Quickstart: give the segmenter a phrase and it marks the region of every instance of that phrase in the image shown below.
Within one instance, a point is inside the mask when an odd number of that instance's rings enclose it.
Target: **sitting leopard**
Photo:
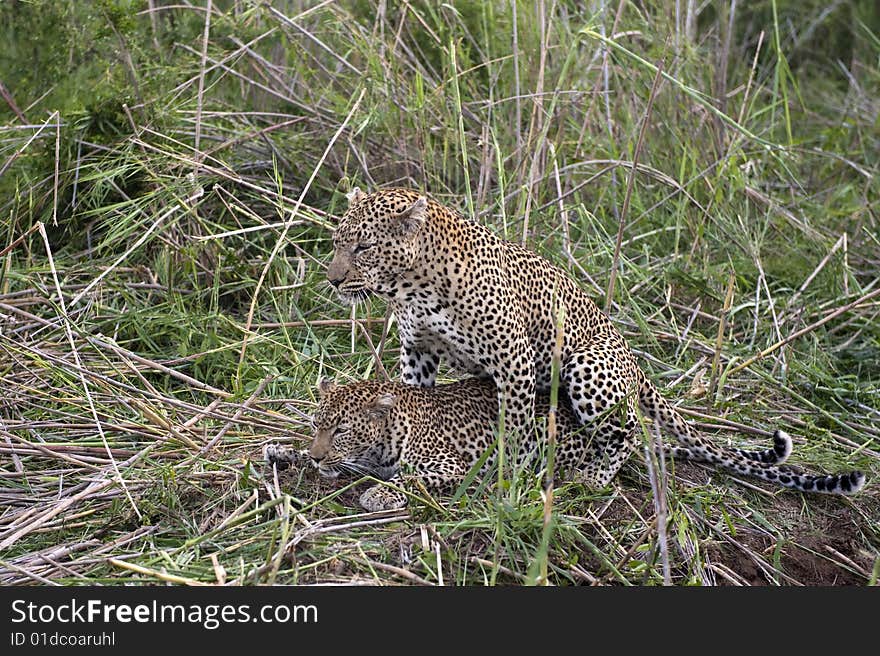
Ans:
[[[720,460],[721,450],[696,434],[638,367],[635,357],[613,323],[562,269],[519,245],[503,241],[478,223],[410,189],[386,189],[367,194],[355,188],[348,195],[349,206],[333,234],[334,253],[326,275],[342,300],[355,304],[374,294],[387,300],[397,319],[401,345],[400,360],[403,383],[432,387],[442,358],[457,370],[493,379],[497,389],[497,408],[503,410],[507,429],[521,435],[531,431],[536,393],[549,390],[558,316],[564,316],[560,379],[579,423],[589,431],[601,466],[595,469],[595,485],[605,486],[616,474],[637,442],[637,409],[672,434],[685,448],[698,448]]]
[[[402,471],[409,469],[429,491],[449,491],[460,483],[470,469],[496,441],[497,391],[491,380],[470,378],[458,382],[427,389],[395,382],[363,381],[341,386],[328,381],[319,382],[319,403],[314,418],[316,434],[309,450],[300,452],[274,443],[266,446],[264,453],[265,462],[284,468],[295,462],[311,461],[323,476],[336,478],[343,470],[395,482],[396,486],[374,485],[361,494],[360,504],[370,512],[405,507],[407,498],[400,488]],[[805,475],[779,466],[791,453],[791,439],[785,432],[775,431],[773,448],[760,452],[718,447],[709,452],[696,447],[675,447],[665,450],[674,457],[711,463],[717,467],[803,491],[853,495],[865,482],[860,471],[828,476]],[[558,438],[556,452],[557,473],[563,477],[590,482],[594,480],[602,458],[588,432],[582,429],[569,404],[563,400],[557,411]],[[532,433],[532,439],[520,444],[520,462],[534,455],[539,447],[539,434]],[[535,416],[546,417],[549,410],[549,395],[538,394]]]

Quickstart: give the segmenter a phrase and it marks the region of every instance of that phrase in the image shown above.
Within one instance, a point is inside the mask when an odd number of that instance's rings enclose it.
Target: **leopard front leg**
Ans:
[[[505,433],[523,436],[530,436],[536,427],[534,414],[536,390],[536,375],[534,359],[531,347],[526,341],[514,342],[512,350],[515,357],[495,368],[493,375],[498,390],[499,418],[503,412]]]
[[[430,492],[451,492],[463,479],[468,469],[461,457],[453,448],[447,445],[432,443],[430,447],[430,454],[410,454],[407,459],[414,477]],[[390,510],[402,508],[407,505],[407,495],[399,489],[404,486],[404,475],[398,474],[391,478],[384,484],[377,484],[366,490],[359,498],[360,505],[370,511]]]
[[[440,358],[438,354],[417,348],[413,343],[407,342],[402,338],[400,356],[401,372],[401,379],[404,383],[421,387],[433,387],[440,362]]]

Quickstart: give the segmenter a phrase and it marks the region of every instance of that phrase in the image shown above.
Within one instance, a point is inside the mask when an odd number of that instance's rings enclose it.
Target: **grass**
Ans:
[[[880,323],[878,226],[880,17],[872,3],[760,2],[694,7],[692,3],[548,3],[260,3],[221,1],[188,5],[104,0],[88,5],[72,2],[7,3],[0,11],[7,47],[0,60],[0,385],[0,582],[7,584],[315,583],[386,584],[876,584],[880,573]],[[865,470],[869,485],[853,499],[800,495],[684,463],[653,463],[638,452],[610,488],[597,490],[515,469],[509,460],[452,498],[435,499],[416,489],[408,512],[362,513],[355,502],[366,481],[330,485],[310,471],[275,473],[262,467],[261,448],[272,440],[306,445],[319,375],[344,381],[396,372],[397,331],[379,300],[353,311],[339,304],[324,280],[332,227],[353,185],[418,187],[566,268],[610,313],[659,387],[700,428],[724,444],[763,444],[776,426],[795,435],[794,463],[816,471]]]

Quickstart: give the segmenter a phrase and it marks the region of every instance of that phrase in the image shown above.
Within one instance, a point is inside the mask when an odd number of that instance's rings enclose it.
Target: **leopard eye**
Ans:
[[[352,255],[357,255],[366,251],[372,248],[374,244],[359,244],[354,247],[352,251]]]
[[[346,433],[350,431],[350,426],[346,424],[341,424],[336,427],[334,434],[341,434]]]

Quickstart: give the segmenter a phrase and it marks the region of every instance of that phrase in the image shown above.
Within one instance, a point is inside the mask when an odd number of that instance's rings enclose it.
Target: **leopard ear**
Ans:
[[[319,395],[323,396],[337,388],[335,381],[326,377],[322,377],[318,383],[318,387]]]
[[[395,405],[397,401],[397,397],[394,393],[386,392],[379,395],[374,401],[369,411],[370,419],[379,420],[383,420],[387,418],[391,410]]]
[[[427,198],[421,195],[412,205],[396,217],[397,225],[399,231],[402,236],[408,237],[416,235],[419,231],[427,218]]]
[[[359,203],[368,195],[358,187],[353,187],[346,195],[350,208]]]

